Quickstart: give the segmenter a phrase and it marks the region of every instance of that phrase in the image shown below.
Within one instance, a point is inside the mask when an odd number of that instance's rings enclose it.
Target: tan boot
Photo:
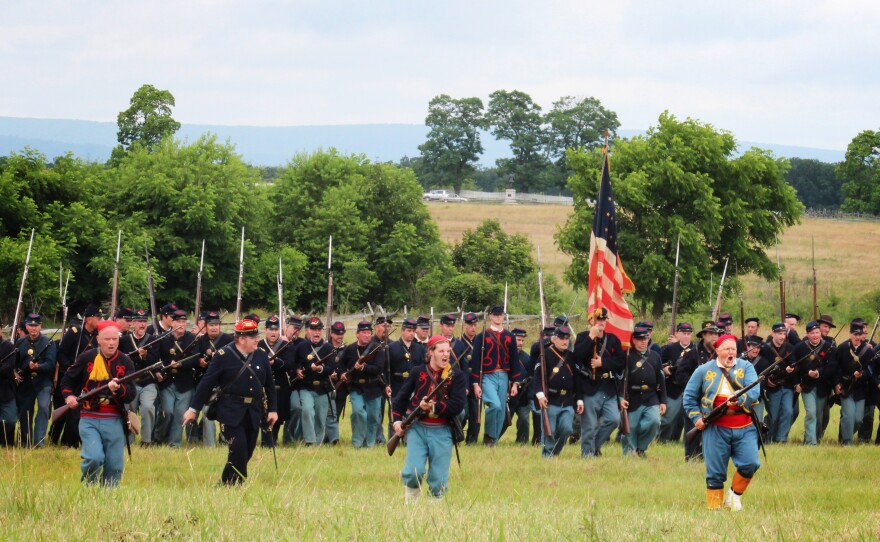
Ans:
[[[723,488],[721,489],[707,489],[706,497],[707,499],[707,509],[712,510],[717,510],[721,508],[724,497],[724,492]]]

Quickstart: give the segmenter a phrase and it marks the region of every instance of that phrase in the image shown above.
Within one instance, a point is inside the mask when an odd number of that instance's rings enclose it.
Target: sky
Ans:
[[[476,96],[487,102],[490,93],[500,89],[525,91],[547,111],[561,96],[595,97],[618,115],[622,128],[640,130],[653,126],[664,109],[681,118],[691,117],[731,132],[741,140],[842,150],[861,131],[880,127],[880,3],[873,1],[602,1],[335,1],[103,1],[37,0],[30,2],[4,2],[0,15],[0,116],[115,121],[137,88],[146,83],[171,91],[176,100],[173,117],[186,124],[273,126],[384,123],[423,124],[430,98],[444,93],[457,98]]]

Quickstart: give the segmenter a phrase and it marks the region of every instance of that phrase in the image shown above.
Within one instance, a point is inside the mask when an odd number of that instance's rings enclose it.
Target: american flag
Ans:
[[[608,318],[605,330],[617,336],[625,347],[629,346],[630,339],[633,328],[633,316],[623,295],[635,292],[635,286],[625,273],[622,262],[618,256],[617,239],[618,235],[615,204],[612,191],[610,176],[610,162],[606,145],[603,150],[604,157],[600,187],[596,203],[596,210],[590,240],[588,291],[588,314],[592,314],[598,309],[606,308],[608,312]]]

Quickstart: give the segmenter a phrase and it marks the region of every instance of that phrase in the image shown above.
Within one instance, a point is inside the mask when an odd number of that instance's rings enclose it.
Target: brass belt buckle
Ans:
[[[560,390],[559,394],[562,396],[563,396],[567,395],[568,391],[569,390],[562,389],[564,390]]]
[[[649,386],[647,385],[641,385],[641,388],[639,388],[643,391],[647,391],[649,390]]]
[[[243,404],[250,404],[253,402],[253,398],[251,397],[244,397],[243,400]]]
[[[366,383],[366,379],[360,379],[356,382],[358,382],[358,384],[364,384]]]

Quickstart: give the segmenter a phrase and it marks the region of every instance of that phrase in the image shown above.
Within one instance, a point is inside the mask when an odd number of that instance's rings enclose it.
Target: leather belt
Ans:
[[[95,404],[102,405],[107,405],[112,404],[111,400],[108,398],[100,398],[95,401]]]
[[[631,390],[638,391],[648,391],[652,388],[648,385],[640,385],[638,386],[634,385],[630,387]]]
[[[558,390],[551,389],[547,388],[549,393],[557,394],[563,396],[567,395],[571,391],[566,389]]]
[[[610,372],[604,372],[606,373],[601,373],[601,378],[606,379],[608,379],[612,377],[612,373]]]
[[[254,402],[256,398],[248,396],[232,395],[228,395],[230,398],[242,403],[243,404],[250,404]]]

